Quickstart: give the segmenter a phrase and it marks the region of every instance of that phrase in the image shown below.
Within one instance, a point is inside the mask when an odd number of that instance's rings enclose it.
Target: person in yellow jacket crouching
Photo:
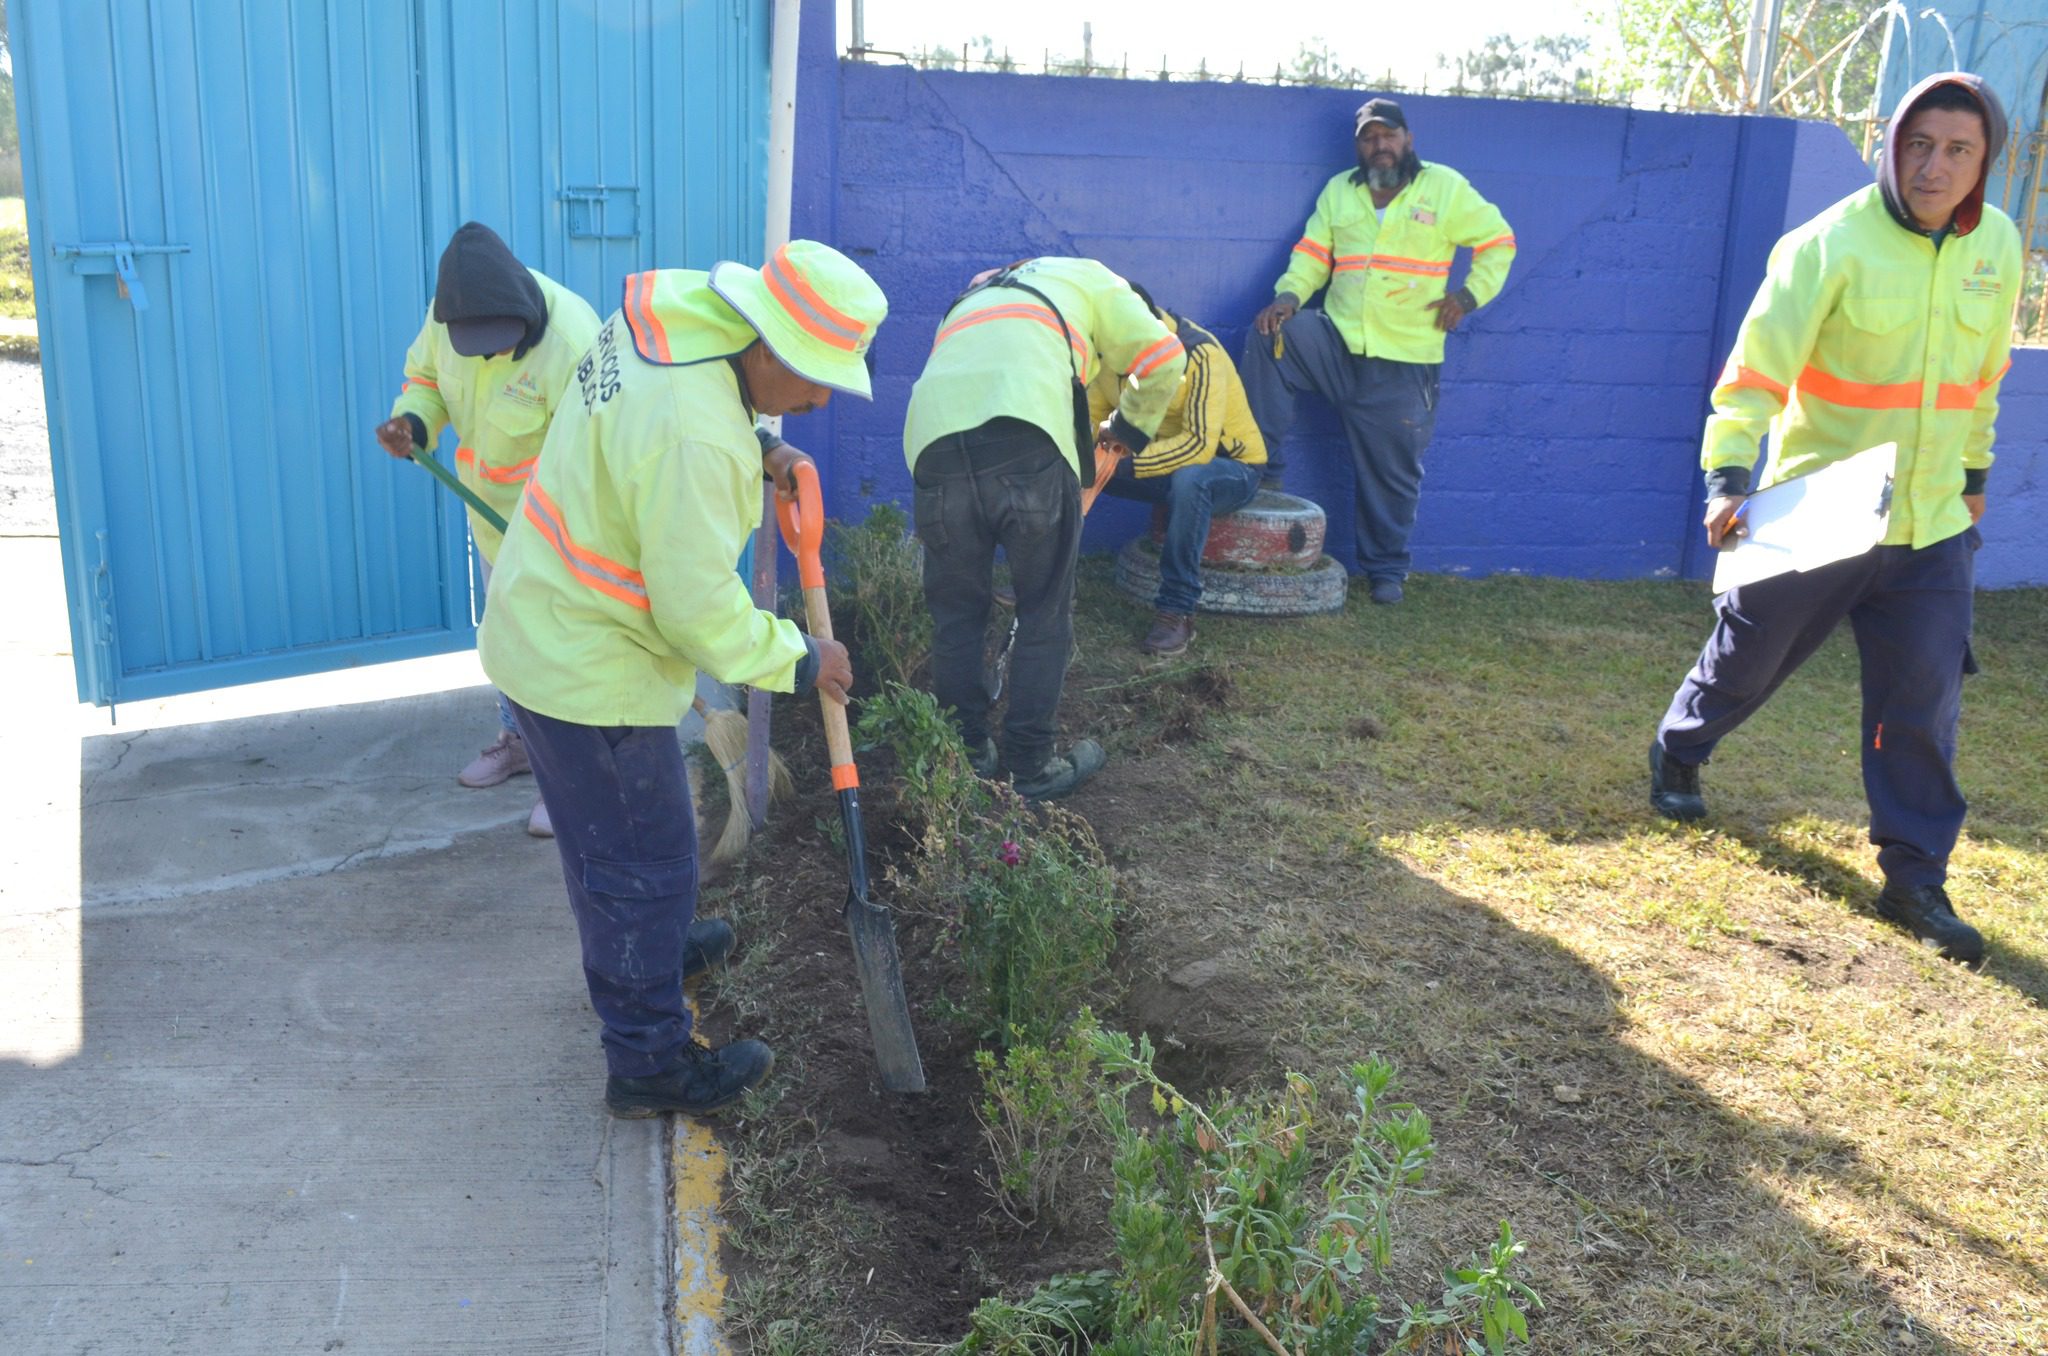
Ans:
[[[1703,446],[1709,542],[1718,546],[1737,524],[1763,434],[1771,441],[1765,484],[1793,479],[1883,443],[1898,446],[1887,528],[1879,545],[1849,559],[1732,588],[1716,599],[1717,624],[1663,717],[1650,750],[1650,801],[1658,814],[1685,821],[1706,815],[1697,769],[1846,619],[1855,633],[1862,668],[1862,771],[1884,885],[1876,910],[1949,959],[1976,966],[1983,958],[1983,938],[1956,915],[1945,893],[1946,867],[1967,810],[1953,772],[1964,674],[1971,669],[1973,559],[2015,306],[2023,283],[2020,236],[2011,219],[1984,201],[1986,175],[2006,139],[2007,122],[1997,99],[1978,76],[1953,71],[1925,79],[1903,98],[1887,130],[1876,184],[1841,201],[1780,239],[1712,397]]]
[[[458,480],[508,521],[536,463],[554,413],[568,394],[573,370],[599,328],[595,311],[580,295],[523,266],[494,230],[472,221],[455,232],[440,258],[434,302],[405,358],[405,379],[388,418],[375,432],[380,443],[394,458],[410,459],[416,446],[430,453],[445,427],[456,428]],[[457,775],[462,786],[492,787],[531,770],[510,709],[499,694],[500,735]],[[471,508],[467,515],[487,585],[501,539],[497,528]],[[544,803],[537,803],[529,819],[529,833],[549,837]]]
[[[714,1051],[693,1039],[683,981],[722,960],[735,942],[728,924],[694,920],[698,876],[695,822],[676,725],[692,698],[699,667],[721,681],[787,692],[812,687],[843,703],[853,678],[845,650],[755,606],[733,565],[759,519],[763,472],[792,494],[791,468],[805,457],[787,444],[763,451],[754,419],[821,409],[835,390],[870,398],[865,356],[887,309],[883,293],[858,266],[828,246],[795,240],[759,269],[723,262],[708,272],[658,269],[627,278],[622,308],[609,317],[576,370],[574,393],[556,422],[499,555],[478,646],[486,673],[508,697],[556,831],[592,1004],[602,1023],[613,1115],[706,1114],[730,1104],[768,1075],[774,1056],[761,1041],[741,1040]]]

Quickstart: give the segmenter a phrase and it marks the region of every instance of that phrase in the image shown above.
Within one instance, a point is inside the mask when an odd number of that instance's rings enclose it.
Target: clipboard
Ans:
[[[1881,542],[1888,530],[1892,480],[1896,469],[1897,443],[1889,442],[1864,450],[1804,476],[1775,484],[1746,498],[1741,520],[1747,531],[1719,553],[1712,586],[1715,594],[1791,572],[1802,572],[1862,554]]]

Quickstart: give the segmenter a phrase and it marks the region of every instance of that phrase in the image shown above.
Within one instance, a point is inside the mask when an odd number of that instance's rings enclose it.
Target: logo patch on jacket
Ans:
[[[2003,291],[2003,285],[1998,276],[1996,266],[1986,259],[1979,257],[1970,276],[1962,281],[1961,290],[1965,296],[1982,297],[1996,296]]]
[[[1411,212],[1412,219],[1421,225],[1434,225],[1437,219],[1434,210],[1418,207]]]
[[[527,404],[544,404],[544,397],[536,381],[530,372],[522,371],[514,380],[506,384],[502,393],[505,397]]]

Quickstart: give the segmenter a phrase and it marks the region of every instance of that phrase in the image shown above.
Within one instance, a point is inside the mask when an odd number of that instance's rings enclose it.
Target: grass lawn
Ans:
[[[1711,818],[1680,828],[1648,813],[1644,762],[1653,725],[1708,629],[1708,594],[1696,584],[1416,577],[1407,604],[1286,623],[1204,618],[1190,655],[1160,666],[1135,652],[1148,612],[1113,592],[1106,560],[1086,562],[1064,726],[1105,740],[1112,764],[1071,803],[1097,827],[1132,896],[1121,963],[1129,994],[1114,1018],[1159,1039],[1184,1086],[1270,1084],[1286,1066],[1325,1076],[1371,1051],[1390,1056],[1439,1137],[1433,1196],[1405,1218],[1398,1266],[1406,1295],[1424,1294],[1505,1216],[1529,1245],[1524,1276],[1547,1299],[1532,1348],[1543,1353],[2039,1353],[2048,1349],[2048,686],[2048,591],[1982,594],[1957,770],[1973,809],[1949,882],[1959,912],[1988,936],[1988,970],[1974,975],[1939,961],[1869,912],[1880,882],[1864,835],[1854,647],[1838,635],[1704,772]],[[811,1280],[832,1274],[828,1236],[860,1212],[803,1187],[806,1127],[767,1122],[743,1129],[735,1145],[740,1249],[799,1232]],[[756,1350],[911,1349],[842,1328],[821,1347],[757,1342]],[[772,954],[747,969],[756,1015],[777,1010]],[[832,1304],[780,1316],[833,1329]],[[1036,1277],[985,1275],[987,1286],[1020,1288]]]
[[[0,198],[0,356],[35,358],[39,353],[34,325],[35,314],[24,200],[18,197]]]

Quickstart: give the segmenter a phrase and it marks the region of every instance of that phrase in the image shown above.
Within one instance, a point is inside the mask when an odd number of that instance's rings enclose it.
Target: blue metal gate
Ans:
[[[604,315],[616,308],[626,272],[759,256],[764,205],[769,5],[758,0],[17,0],[9,8],[51,439],[80,697],[104,704],[462,648],[474,640],[468,551],[459,508],[415,469],[390,461],[369,436],[397,389],[403,354],[425,310],[442,241],[469,218],[494,225],[522,259],[579,291]]]

